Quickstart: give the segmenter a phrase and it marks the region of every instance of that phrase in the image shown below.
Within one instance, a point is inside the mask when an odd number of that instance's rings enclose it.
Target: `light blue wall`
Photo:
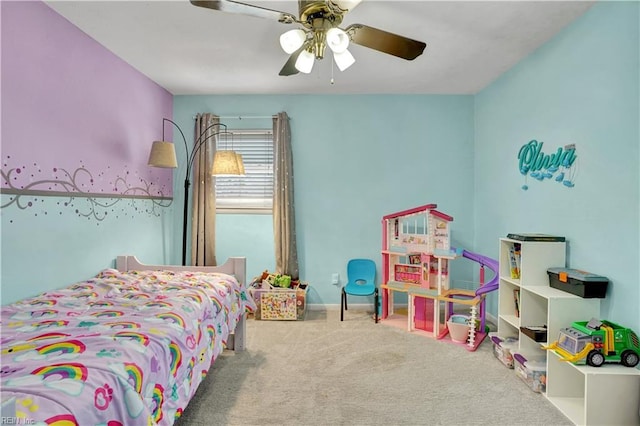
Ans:
[[[477,95],[475,101],[476,245],[479,250],[496,257],[498,250],[498,238],[510,232],[541,232],[566,236],[568,240],[568,265],[610,277],[611,283],[608,294],[602,305],[604,317],[640,331],[639,214],[640,197],[639,166],[639,78],[639,31],[640,5],[636,2],[599,2],[556,37]],[[555,182],[528,179],[529,190],[523,192],[524,177],[518,173],[517,155],[520,147],[532,139],[544,142],[544,151],[550,153],[568,143],[576,143],[578,170],[574,188],[569,189]]]
[[[331,274],[338,271],[344,284],[347,262],[350,258],[363,257],[375,259],[380,273],[381,217],[386,214],[429,203],[437,203],[440,210],[454,217],[453,237],[457,246],[470,248],[473,240],[473,98],[469,96],[323,96],[316,95],[257,96],[177,96],[174,100],[174,118],[183,129],[193,129],[193,117],[200,112],[212,112],[222,116],[254,115],[269,116],[283,110],[290,115],[294,163],[297,237],[301,277],[312,285],[309,303],[339,304],[339,288],[331,284]],[[274,266],[272,216],[240,215],[219,215],[217,223],[217,255],[220,263],[229,255],[247,255],[249,277]],[[457,274],[469,280],[476,268],[461,260]],[[233,120],[222,120],[231,127],[239,124]],[[263,120],[263,124],[271,128],[271,120]]]
[[[273,223],[272,216],[268,214],[251,214],[247,215],[229,214],[218,214],[216,220],[216,239],[217,243],[216,254],[219,263],[223,262],[231,256],[244,256],[247,260],[247,276],[249,280],[258,275],[264,270],[275,271],[275,252],[273,236]]]
[[[102,269],[114,267],[116,255],[134,254],[143,262],[153,264],[164,264],[172,249],[170,240],[164,238],[173,225],[173,218],[170,208],[159,208],[156,215],[145,211],[152,208],[150,200],[122,200],[106,211],[110,214],[101,222],[92,217],[83,217],[74,213],[77,207],[83,214],[91,210],[86,199],[77,198],[68,206],[69,198],[49,197],[33,197],[35,206],[24,211],[13,205],[2,210],[2,284],[1,303],[6,304],[44,291],[63,287],[78,281],[90,278]],[[2,194],[2,204],[7,203],[10,196]],[[101,213],[106,209],[98,209]]]

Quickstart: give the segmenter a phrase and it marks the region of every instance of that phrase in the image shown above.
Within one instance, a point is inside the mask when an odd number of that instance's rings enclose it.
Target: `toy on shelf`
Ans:
[[[450,223],[454,218],[437,210],[435,203],[422,206],[387,215],[382,218],[382,255],[383,259],[382,270],[383,274],[382,295],[382,320],[388,324],[399,326],[411,332],[416,331],[440,339],[446,338],[464,345],[470,350],[475,350],[486,336],[485,311],[485,297],[488,292],[496,290],[498,286],[498,262],[484,256],[464,250],[457,250],[450,245]],[[451,288],[449,276],[449,261],[461,256],[480,263],[480,286],[476,291]],[[395,313],[393,297],[396,292],[407,293],[407,314]],[[454,304],[466,305],[471,310],[467,320],[461,322],[459,316],[450,321],[454,312]],[[494,272],[494,277],[489,283],[484,283],[485,265]],[[466,326],[468,330],[467,339],[461,339],[458,330]],[[448,327],[456,328],[455,337],[451,338]]]
[[[579,363],[586,359],[586,364],[596,367],[600,367],[605,363],[619,363],[628,367],[634,367],[640,362],[640,341],[637,335],[630,329],[609,321],[594,318],[589,321],[574,322],[570,327],[561,329],[558,340],[543,349],[553,350],[565,360],[574,363]]]

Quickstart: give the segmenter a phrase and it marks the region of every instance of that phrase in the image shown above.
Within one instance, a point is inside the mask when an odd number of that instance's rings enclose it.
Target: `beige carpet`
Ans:
[[[476,352],[470,352],[459,346],[410,333],[381,323],[376,325],[366,312],[349,310],[343,323],[339,322],[339,311],[308,311],[305,321],[287,322],[248,320],[247,351],[240,353],[226,351],[218,359],[176,425],[180,426],[209,425],[568,425],[572,424],[541,395],[532,391],[511,371],[494,358],[490,341],[485,340]]]

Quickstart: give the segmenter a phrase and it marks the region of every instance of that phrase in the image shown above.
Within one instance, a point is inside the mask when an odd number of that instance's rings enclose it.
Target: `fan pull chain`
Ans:
[[[333,85],[334,83],[334,69],[335,67],[334,62],[334,58],[332,54],[331,59],[331,63],[332,61],[331,68],[331,75],[330,84]]]

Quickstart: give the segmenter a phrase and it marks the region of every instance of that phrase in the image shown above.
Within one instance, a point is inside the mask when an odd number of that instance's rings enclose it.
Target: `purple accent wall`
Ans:
[[[126,179],[129,185],[152,183],[150,195],[172,196],[172,170],[147,167],[148,154],[152,141],[162,139],[162,117],[172,118],[173,102],[172,95],[109,51],[42,2],[13,2],[1,1],[2,120],[1,141],[2,170],[6,173],[12,169],[10,186],[18,189],[36,181],[64,179],[64,171],[71,173],[79,169],[86,169],[76,181],[79,190],[94,193],[121,194],[124,190],[115,183],[118,177]],[[31,189],[61,191],[55,185]],[[173,129],[167,128],[166,133],[171,137]],[[3,178],[2,188],[9,186]]]

